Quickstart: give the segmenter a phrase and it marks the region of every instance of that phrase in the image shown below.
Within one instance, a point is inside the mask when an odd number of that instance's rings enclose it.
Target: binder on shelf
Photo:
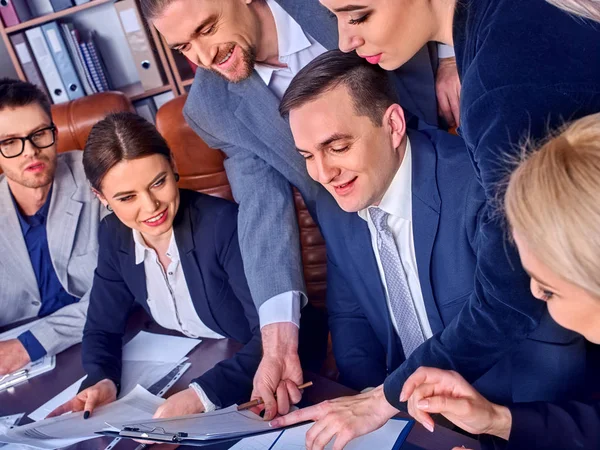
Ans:
[[[119,19],[124,32],[127,39],[140,80],[144,89],[148,90],[163,86],[164,85],[161,74],[153,48],[134,0],[123,0],[113,4],[118,13]]]
[[[32,18],[31,12],[25,0],[0,0],[0,15],[5,27],[9,27],[17,25],[22,22],[24,22]]]
[[[80,81],[87,96],[97,92],[93,84],[93,81],[88,71],[80,49],[72,31],[75,30],[73,24],[67,23],[62,23],[60,24],[64,40],[67,46]]]
[[[77,5],[81,5],[86,3],[90,1],[91,0],[74,0],[74,4]]]
[[[162,105],[175,98],[175,96],[173,92],[172,91],[169,91],[153,96],[152,99],[158,110]]]
[[[93,85],[94,85],[97,92],[104,92],[100,78],[97,72],[89,51],[87,43],[79,38],[79,47],[83,56],[87,69],[93,81]]]
[[[44,83],[38,66],[34,58],[24,33],[20,32],[21,33],[12,34],[10,38],[20,63],[28,81],[33,84],[34,84],[49,96],[48,91]]]
[[[139,100],[133,103],[134,108],[135,108],[138,115],[139,115],[151,123],[155,125],[155,119],[157,111],[154,101],[150,97],[145,99]]]
[[[64,40],[57,23],[54,21],[45,24],[41,27],[47,42],[47,43],[64,85],[66,88],[69,99],[72,100],[86,96],[81,83]]]
[[[56,12],[67,9],[75,5],[73,3],[71,0],[50,0],[50,1],[55,12]]]
[[[57,67],[51,54],[43,33],[41,27],[36,27],[28,30],[25,33],[46,85],[49,92],[50,96],[55,104],[70,101],[68,96]]]
[[[28,4],[32,14],[35,17],[40,17],[54,12],[54,10],[50,0],[26,0]]]

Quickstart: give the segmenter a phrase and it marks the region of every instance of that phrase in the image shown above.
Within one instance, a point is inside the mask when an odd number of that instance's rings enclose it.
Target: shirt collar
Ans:
[[[310,47],[311,43],[299,24],[274,0],[266,0],[266,2],[272,12],[276,26],[278,43],[278,51],[280,60]],[[254,68],[268,87],[274,71],[282,69],[273,66],[257,63]]]
[[[406,149],[403,160],[391,183],[378,206],[384,211],[388,213],[392,216],[398,217],[408,221],[412,221],[412,159],[411,144],[409,138],[407,137]],[[368,220],[368,207],[358,212],[359,216],[366,221]]]
[[[132,231],[135,247],[135,263],[136,265],[140,264],[145,261],[147,254],[155,253],[154,250],[147,246],[141,234],[138,230],[132,229]],[[167,254],[172,261],[179,261],[179,254],[177,246],[174,232],[172,232],[171,238]]]
[[[26,216],[22,214],[15,200],[13,195],[9,188],[10,195],[14,205],[23,235],[25,236],[31,227],[41,225],[46,223],[50,205],[53,188],[53,186],[51,186],[44,204],[34,215],[30,216]]]

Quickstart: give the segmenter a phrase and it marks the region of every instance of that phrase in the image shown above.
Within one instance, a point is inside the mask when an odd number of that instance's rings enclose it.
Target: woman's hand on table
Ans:
[[[512,417],[508,408],[489,402],[461,376],[455,372],[432,368],[421,367],[406,380],[399,401],[408,401],[408,412],[427,429],[433,432],[434,422],[429,413],[439,413],[456,425],[468,432],[474,434],[490,434],[508,440],[512,424]]]
[[[116,400],[117,392],[117,388],[114,382],[108,379],[104,379],[94,385],[87,388],[78,393],[75,397],[58,407],[48,414],[47,418],[61,415],[68,412],[75,412],[84,411],[84,419],[87,419],[92,413],[95,408],[108,404]]]

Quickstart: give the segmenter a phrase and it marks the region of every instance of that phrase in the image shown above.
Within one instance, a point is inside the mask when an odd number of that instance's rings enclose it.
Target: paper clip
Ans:
[[[0,390],[6,389],[27,380],[28,378],[28,370],[22,368],[22,370],[9,374],[5,375],[0,378]]]
[[[150,428],[147,432],[138,427],[126,426],[120,431],[119,436],[133,438],[150,439],[163,442],[179,442],[188,437],[188,433],[180,432],[175,433],[169,432],[160,427]]]

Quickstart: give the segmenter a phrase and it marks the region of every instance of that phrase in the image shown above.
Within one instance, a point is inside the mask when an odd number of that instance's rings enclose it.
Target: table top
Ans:
[[[55,369],[0,393],[0,416],[21,413],[29,414],[85,375],[81,363],[81,345],[79,344],[63,352],[57,356]],[[240,344],[228,339],[204,339],[188,356],[192,366],[175,384],[167,393],[166,397],[187,388],[192,379],[212,368],[215,364],[229,357],[241,348]],[[477,441],[438,425],[432,434],[419,424],[415,424],[402,448],[404,450],[447,450],[455,446],[476,449],[480,449]],[[327,399],[356,394],[356,392],[333,381],[312,373],[305,373],[305,380],[313,381],[313,386],[305,390],[302,404],[314,404]],[[139,330],[176,334],[163,329],[141,313],[137,313],[131,318],[125,340],[131,339]],[[111,438],[103,437],[82,442],[69,448],[79,450],[103,450],[112,442]],[[112,450],[131,450],[136,449],[137,443],[123,439]],[[152,450],[161,450],[175,447],[164,445],[153,445]],[[212,450],[225,449],[229,446],[217,446],[203,447]],[[409,417],[400,413],[399,417]]]

